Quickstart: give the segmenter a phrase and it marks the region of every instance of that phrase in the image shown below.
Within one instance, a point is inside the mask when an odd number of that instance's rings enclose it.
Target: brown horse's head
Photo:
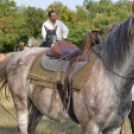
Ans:
[[[99,33],[101,30],[102,29],[95,29],[93,30],[92,31],[92,35],[94,40],[96,44],[100,44],[101,42],[101,37]]]
[[[81,53],[82,51],[82,57],[81,55],[82,59],[87,59],[89,54],[91,51],[91,47],[95,45],[96,44],[100,44],[101,42],[101,37],[99,33],[101,30],[102,29],[95,29],[93,30],[89,33],[87,34],[84,40],[84,42],[82,48],[82,49]]]
[[[107,36],[113,31],[115,27],[119,25],[120,24],[114,23],[109,25],[108,25],[105,30],[105,35]]]

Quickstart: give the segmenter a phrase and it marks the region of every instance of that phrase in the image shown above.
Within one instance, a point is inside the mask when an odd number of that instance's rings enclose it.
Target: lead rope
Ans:
[[[102,53],[98,51],[98,54],[95,50],[94,48],[94,52],[96,55],[100,55],[100,57],[102,61],[113,74],[119,77],[126,79],[134,79],[134,77],[131,77],[121,76],[112,70],[108,65],[103,58],[101,54]],[[94,40],[92,36],[92,35],[91,31],[89,34],[95,46],[97,46],[97,45]]]

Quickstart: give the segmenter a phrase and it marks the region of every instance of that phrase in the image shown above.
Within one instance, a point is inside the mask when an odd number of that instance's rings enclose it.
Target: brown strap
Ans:
[[[63,60],[61,59],[58,66],[59,70],[57,72],[57,77],[55,83],[54,82],[53,94],[52,101],[53,99],[52,106],[55,107],[56,105],[56,94],[57,84],[59,81],[60,74],[61,70],[61,67]]]
[[[78,62],[80,58],[80,55],[78,55],[77,57],[76,55],[76,60],[74,65],[72,67],[70,71],[69,78],[69,88],[68,93],[69,91],[68,95],[69,94],[68,99],[67,112],[69,110],[70,102],[72,93],[71,95],[72,91],[71,92],[72,87],[72,77],[75,67]]]

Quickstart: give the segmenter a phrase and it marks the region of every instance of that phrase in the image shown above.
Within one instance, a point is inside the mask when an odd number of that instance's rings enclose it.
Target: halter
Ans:
[[[131,77],[121,76],[115,72],[111,69],[103,58],[101,53],[100,52],[99,50],[98,54],[95,50],[95,47],[94,50],[93,48],[94,52],[96,55],[100,55],[100,57],[102,61],[111,72],[115,75],[122,78],[127,79],[134,79],[134,77]],[[97,45],[92,35],[93,35],[91,31],[89,34],[89,35],[91,38],[95,46],[97,46]]]
[[[56,34],[56,31],[52,30],[50,30],[46,33],[51,34]]]
[[[46,36],[47,40],[46,39],[47,44],[48,44],[50,45],[46,45],[50,47],[53,41],[51,37],[50,39],[51,36],[55,34],[56,36],[56,31],[50,30],[48,31]]]

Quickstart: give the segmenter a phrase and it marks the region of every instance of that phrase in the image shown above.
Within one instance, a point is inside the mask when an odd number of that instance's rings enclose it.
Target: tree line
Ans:
[[[31,7],[27,7],[23,6],[19,7],[16,5],[15,1],[11,0],[0,0],[0,51],[3,52],[16,51],[17,48],[21,40],[25,41],[27,43],[28,38],[32,36],[33,38],[33,45],[34,43],[38,45],[43,41],[41,34],[41,29],[42,25],[48,18],[48,12],[51,10],[55,10],[57,13],[57,18],[65,23],[68,27],[70,31],[69,36],[67,40],[68,41],[78,46],[78,47],[82,47],[83,41],[87,33],[96,28],[101,28],[102,30],[100,33],[102,38],[105,38],[104,29],[105,31],[106,26],[112,23],[117,23],[119,24],[130,16],[130,9],[132,1],[128,0],[120,0],[116,2],[114,2],[111,0],[101,0],[97,1],[91,0],[85,0],[83,1],[83,5],[77,5],[75,11],[70,9],[62,3],[60,2],[55,2],[49,5],[46,9]]]

